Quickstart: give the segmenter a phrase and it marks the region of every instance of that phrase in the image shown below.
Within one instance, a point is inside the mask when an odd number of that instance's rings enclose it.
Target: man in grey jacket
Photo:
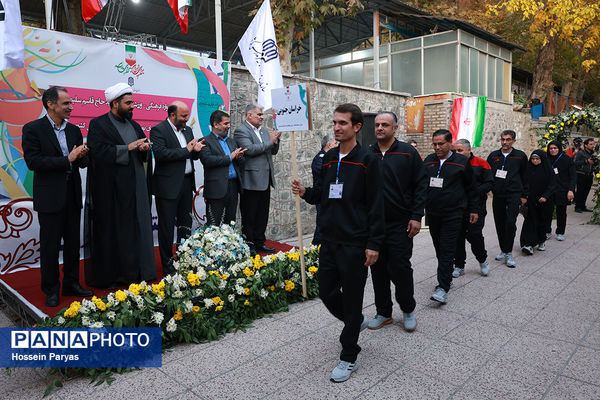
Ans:
[[[276,249],[265,246],[265,232],[268,220],[270,197],[270,186],[275,187],[274,173],[272,156],[278,153],[280,132],[269,133],[262,125],[264,118],[262,107],[255,104],[251,104],[246,107],[246,121],[236,128],[234,132],[234,138],[238,147],[246,149],[245,155],[245,162],[242,180],[243,191],[240,197],[240,209],[242,220],[242,232],[250,246],[251,253],[262,252],[271,253]]]

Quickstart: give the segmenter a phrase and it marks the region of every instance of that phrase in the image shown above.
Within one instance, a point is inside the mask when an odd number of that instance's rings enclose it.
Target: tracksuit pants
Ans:
[[[511,253],[513,247],[516,230],[516,222],[521,202],[519,195],[503,197],[494,195],[492,203],[493,213],[496,231],[499,242],[500,248],[503,253]]]
[[[485,208],[479,215],[478,221],[474,224],[469,224],[469,214],[465,215],[458,238],[455,256],[454,265],[457,268],[465,268],[466,256],[465,239],[471,244],[471,249],[476,258],[479,263],[485,262],[487,258],[487,252],[485,248],[485,243],[482,231],[484,227],[486,214],[487,214]]]
[[[438,283],[437,287],[440,287],[448,292],[450,288],[450,284],[452,280],[452,274],[457,242],[459,233],[462,226],[463,215],[463,211],[457,211],[459,212],[440,215],[434,215],[428,212],[429,218],[429,227],[438,262],[437,273]]]

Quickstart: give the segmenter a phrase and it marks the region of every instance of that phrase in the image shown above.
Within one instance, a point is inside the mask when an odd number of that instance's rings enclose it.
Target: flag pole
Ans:
[[[300,212],[300,199],[299,195],[295,195],[296,217],[297,226],[297,230],[299,245],[300,265],[301,269],[302,289],[302,294],[304,298],[307,298],[306,280],[306,276],[304,254],[302,227],[301,217]],[[293,179],[298,180],[298,175],[297,156],[295,138],[295,132],[292,130],[291,135],[292,169]]]

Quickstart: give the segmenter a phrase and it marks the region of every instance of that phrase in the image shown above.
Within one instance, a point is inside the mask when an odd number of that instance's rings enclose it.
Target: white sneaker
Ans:
[[[452,274],[453,278],[458,278],[460,276],[464,275],[464,268],[457,268],[455,267]]]
[[[512,255],[512,253],[507,253],[506,256],[506,263],[507,267],[511,268],[515,268],[516,267],[516,263]]]
[[[546,250],[546,246],[545,243],[546,242],[542,243],[537,246],[537,250],[541,251],[545,251]]]
[[[490,272],[490,268],[488,263],[489,262],[485,261],[481,263],[480,264],[481,275],[486,276],[488,276]]]
[[[531,246],[523,246],[522,249],[523,253],[527,254],[528,255],[533,255],[534,251],[533,247]]]
[[[559,241],[563,241],[565,240],[565,236],[562,234],[557,234],[556,236],[556,240]]]
[[[447,302],[447,295],[446,291],[442,288],[438,287],[439,288],[436,288],[433,294],[430,298],[430,299],[438,302],[442,304],[446,304]]]
[[[417,323],[414,313],[415,312],[410,312],[412,313],[403,313],[403,321],[404,329],[409,332],[415,331]]]
[[[381,328],[393,322],[393,318],[391,317],[387,317],[377,314],[376,316],[368,321],[368,328],[372,330],[376,330]]]
[[[553,234],[549,232],[550,233],[546,233],[546,240],[550,239],[551,237],[552,239]]]
[[[496,256],[495,259],[495,260],[500,261],[504,261],[506,257],[506,253],[502,252]]]
[[[332,382],[339,383],[343,382],[349,379],[352,373],[357,370],[358,366],[356,362],[352,363],[345,361],[339,360],[337,365],[334,369],[330,375],[330,379]]]

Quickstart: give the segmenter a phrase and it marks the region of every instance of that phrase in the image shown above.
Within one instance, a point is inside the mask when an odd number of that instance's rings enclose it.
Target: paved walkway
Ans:
[[[527,256],[515,251],[517,269],[509,269],[493,259],[498,251],[492,216],[488,215],[485,233],[490,254],[492,270],[489,277],[480,277],[476,260],[470,257],[465,276],[456,280],[447,305],[441,307],[428,299],[436,283],[434,252],[428,232],[423,232],[416,237],[413,261],[415,273],[418,327],[414,333],[406,333],[397,322],[378,331],[364,331],[360,338],[359,369],[347,383],[333,384],[327,378],[338,358],[340,349],[337,340],[342,324],[331,317],[319,300],[293,305],[288,312],[259,320],[245,333],[230,334],[219,341],[200,345],[181,345],[163,355],[163,368],[134,371],[118,377],[112,385],[90,386],[87,379],[73,379],[49,398],[58,399],[93,399],[129,397],[167,399],[354,399],[600,399],[600,226],[586,225],[590,214],[574,214],[570,206],[566,241],[549,240],[546,251]],[[13,399],[40,398],[49,381],[43,370],[19,369],[10,377],[0,376],[1,397]],[[375,315],[370,279],[364,302],[366,315]],[[0,312],[0,326],[11,326],[9,318]],[[400,310],[395,307],[394,316],[402,318]]]

